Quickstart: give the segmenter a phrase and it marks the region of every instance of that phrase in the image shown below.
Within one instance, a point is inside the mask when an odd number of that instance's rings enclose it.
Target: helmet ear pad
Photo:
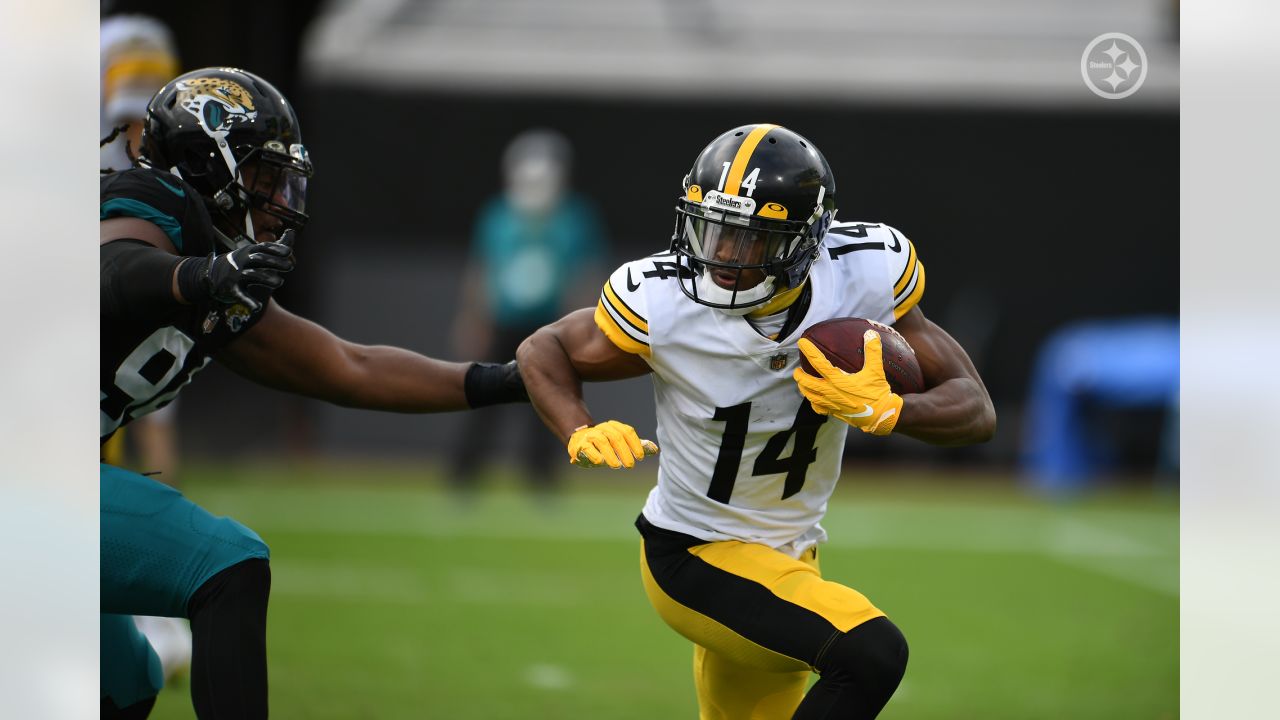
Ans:
[[[232,178],[221,157],[212,157],[196,148],[191,146],[185,146],[183,150],[182,166],[183,177],[206,196],[211,196],[219,190],[225,187],[231,182]]]

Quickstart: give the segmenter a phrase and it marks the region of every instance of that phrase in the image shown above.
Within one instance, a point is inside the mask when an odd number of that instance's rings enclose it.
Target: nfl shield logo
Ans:
[[[770,360],[770,368],[775,371],[783,370],[787,364],[787,354],[779,354],[774,356]]]

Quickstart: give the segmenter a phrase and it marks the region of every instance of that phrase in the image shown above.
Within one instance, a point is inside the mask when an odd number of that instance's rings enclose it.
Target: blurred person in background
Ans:
[[[271,297],[294,265],[293,238],[306,222],[306,195],[312,167],[294,111],[279,91],[260,77],[235,68],[218,67],[188,72],[165,85],[149,103],[138,167],[102,176],[100,200],[100,437],[104,444],[119,428],[170,403],[195,374],[215,358],[238,373],[268,387],[352,407],[410,413],[456,410],[525,399],[516,364],[449,363],[395,347],[357,345],[281,308]],[[146,718],[162,685],[156,656],[128,616],[134,614],[190,618],[193,635],[191,700],[199,717],[247,720],[267,717],[266,612],[271,580],[268,547],[255,532],[231,519],[214,516],[171,487],[143,475],[104,463],[100,467],[102,716]]]
[[[100,28],[100,129],[104,141],[100,146],[100,170],[110,172],[131,168],[139,150],[147,105],[152,96],[179,72],[179,62],[170,31],[162,22],[144,15],[119,15],[103,18]],[[126,461],[126,440],[123,432],[116,434],[102,450],[103,460],[114,465],[129,465],[171,484],[177,483],[178,441],[176,422],[176,402],[142,418],[130,428],[128,441],[133,451],[132,462]],[[170,681],[190,667],[191,656],[191,631],[185,619],[138,615],[134,620],[158,655],[165,681]]]
[[[100,129],[103,140],[100,145],[100,170],[105,173],[131,168],[139,151],[148,101],[164,84],[178,75],[179,64],[171,33],[161,21],[145,15],[129,14],[103,18],[100,27]],[[174,420],[176,406],[172,404],[138,421],[130,430],[130,441],[137,455],[135,465],[157,474],[167,482],[174,483],[177,464],[177,438]],[[124,433],[118,433],[104,449],[104,457],[116,464],[125,462],[126,448]]]
[[[995,413],[986,389],[962,347],[919,309],[926,276],[913,244],[894,228],[878,223],[835,222],[836,184],[824,156],[802,136],[776,125],[758,124],[732,129],[705,146],[684,181],[670,252],[626,263],[610,275],[595,309],[577,310],[525,340],[517,353],[531,401],[578,466],[629,467],[657,449],[621,421],[596,422],[583,401],[581,383],[650,375],[656,395],[659,478],[639,517],[642,580],[651,603],[666,623],[694,643],[694,678],[702,720],[874,718],[894,693],[906,669],[908,650],[903,634],[865,595],[821,576],[817,548],[827,537],[820,523],[840,473],[840,461],[849,426],[879,437],[897,432],[938,445],[984,442],[994,434]],[[894,326],[915,348],[928,390],[900,396],[892,391],[885,377],[880,336],[869,330],[862,339],[866,361],[856,374],[839,370],[801,333],[818,321],[852,315]],[[802,354],[820,376],[799,369]],[[811,671],[821,677],[806,694]]]
[[[570,189],[572,146],[562,134],[548,129],[531,129],[518,134],[506,147],[502,160],[504,191],[487,202],[476,220],[471,253],[454,330],[454,346],[460,357],[503,359],[513,357],[520,341],[571,309],[591,305],[595,295],[594,280],[602,270],[608,242],[594,204],[586,197]],[[521,468],[537,498],[548,500],[556,479],[555,449],[546,443],[538,416],[523,411],[514,418],[501,407],[469,416],[452,459],[451,484],[461,497],[468,498],[474,493],[478,468],[491,452],[495,428],[510,420],[523,427],[525,446]]]
[[[133,167],[133,159],[139,151],[147,104],[156,91],[179,73],[179,62],[170,30],[157,19],[143,15],[116,15],[103,18],[100,27],[100,127],[102,137],[111,139],[100,146],[100,167],[103,171],[122,170]]]

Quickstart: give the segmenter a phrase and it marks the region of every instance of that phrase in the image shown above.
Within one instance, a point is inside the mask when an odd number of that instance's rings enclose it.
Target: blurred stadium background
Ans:
[[[475,216],[501,184],[500,159],[508,140],[527,127],[555,127],[575,145],[572,185],[598,204],[608,232],[609,265],[666,248],[681,177],[705,142],[732,125],[768,120],[792,127],[822,147],[837,176],[841,219],[889,222],[913,238],[930,273],[922,308],[969,349],[996,402],[1001,428],[992,444],[942,450],[905,439],[850,438],[844,482],[825,524],[832,536],[823,570],[868,593],[902,625],[912,644],[912,667],[886,718],[1168,718],[1178,716],[1177,394],[1099,394],[1087,375],[1058,396],[1088,437],[1070,439],[1098,462],[1051,472],[1035,463],[1034,443],[1056,441],[1029,424],[1038,365],[1068,332],[1139,321],[1176,324],[1178,312],[1178,5],[1170,1],[964,0],[799,0],[781,5],[760,0],[344,0],[285,3],[227,2],[214,13],[154,0],[103,3],[105,13],[140,12],[162,19],[173,29],[183,68],[237,64],[273,80],[296,104],[317,169],[298,268],[279,297],[284,305],[356,341],[397,344],[446,358]],[[183,490],[210,509],[254,526],[273,547],[275,573],[270,635],[273,714],[283,718],[638,718],[695,716],[687,646],[648,609],[638,583],[632,522],[653,475],[570,473],[562,500],[546,515],[519,493],[518,437],[496,436],[487,493],[463,513],[444,489],[449,455],[463,430],[456,416],[410,417],[340,409],[261,390],[215,366],[184,392],[180,412]],[[1144,88],[1119,102],[1096,98],[1080,79],[1080,54],[1094,36],[1123,31],[1143,43],[1149,65]],[[588,389],[594,410],[653,432],[652,399],[646,379]],[[163,695],[156,717],[191,717],[182,683]],[[1107,370],[1108,346],[1085,354]]]

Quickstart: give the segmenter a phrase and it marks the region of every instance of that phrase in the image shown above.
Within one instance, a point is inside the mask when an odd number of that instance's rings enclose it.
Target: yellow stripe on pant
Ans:
[[[642,520],[641,568],[643,583],[651,604],[666,623],[695,644],[694,670],[701,720],[787,720],[802,700],[813,664],[840,633],[884,614],[857,590],[822,579],[814,547],[800,561],[763,545],[733,541],[682,545],[680,534],[657,530]]]
[[[806,553],[807,562],[798,560],[763,545],[736,541],[723,541],[693,547],[688,550],[712,566],[763,585],[779,598],[817,613],[843,632],[876,617],[884,615],[861,593],[843,585],[822,579],[816,556],[816,546]]]
[[[734,662],[774,672],[809,671],[808,663],[773,651],[739,635],[715,619],[702,614],[683,605],[669,597],[654,578],[644,557],[644,545],[642,540],[642,579],[651,603],[665,622],[673,629],[698,645],[709,648]]]

